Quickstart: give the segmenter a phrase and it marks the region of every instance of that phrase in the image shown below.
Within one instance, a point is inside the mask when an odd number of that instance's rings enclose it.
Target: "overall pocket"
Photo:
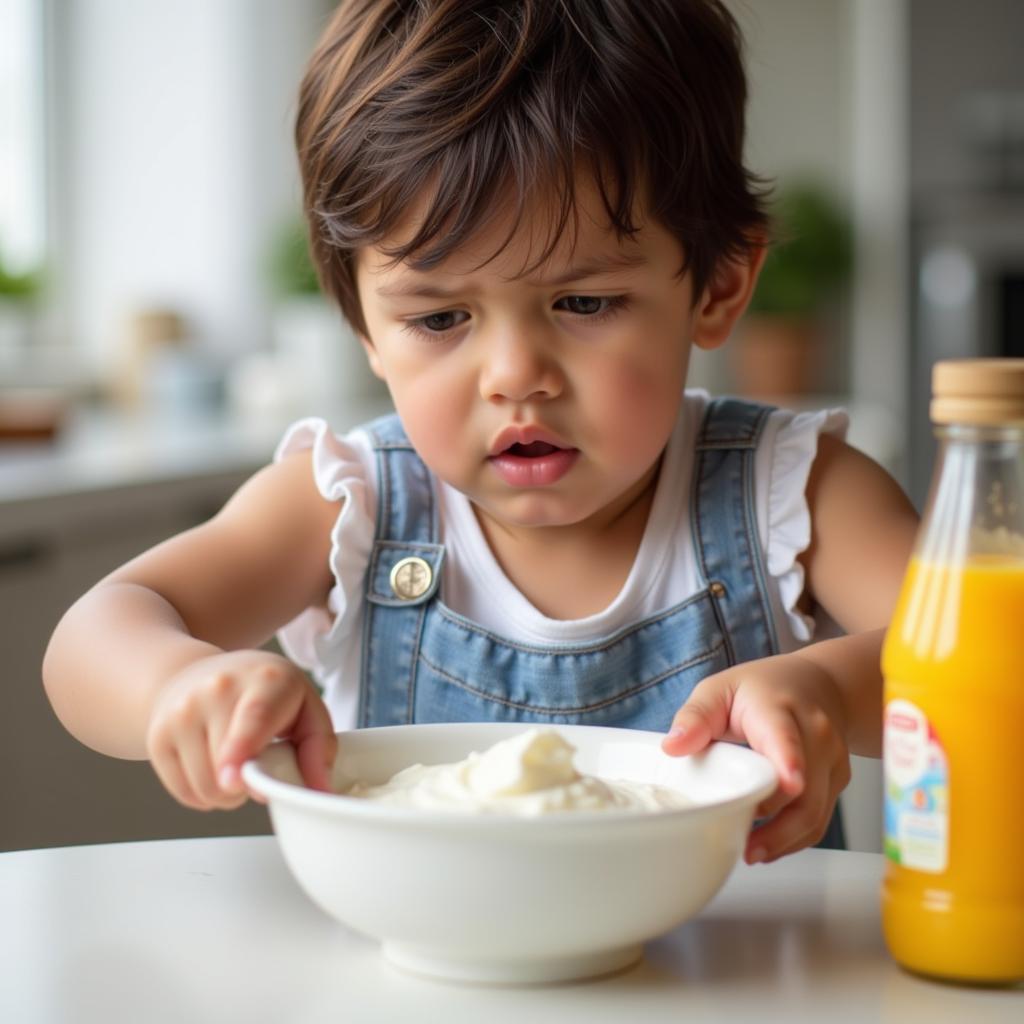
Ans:
[[[435,601],[424,622],[414,680],[413,709],[415,722],[486,721],[613,726],[661,731],[667,729],[674,714],[701,679],[728,666],[727,652],[709,596],[704,592],[669,610],[609,636],[584,644],[535,646],[513,642],[485,630]]]

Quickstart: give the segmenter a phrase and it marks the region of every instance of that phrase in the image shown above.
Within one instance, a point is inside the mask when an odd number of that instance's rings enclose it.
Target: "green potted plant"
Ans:
[[[18,271],[11,268],[4,259],[0,249],[0,350],[11,352],[23,352],[27,347],[32,332],[37,302],[43,287],[43,273],[39,270]]]
[[[269,356],[279,404],[309,412],[327,414],[350,402],[381,397],[385,393],[382,384],[370,371],[363,349],[335,304],[322,293],[310,255],[306,225],[300,215],[284,220],[273,236],[268,255],[268,273],[272,296],[272,331],[273,351]]]
[[[732,369],[739,392],[764,398],[797,395],[816,390],[828,340],[825,324],[829,308],[849,278],[852,262],[851,226],[838,204],[821,185],[802,181],[781,189],[771,211],[774,224],[774,236],[755,291],[736,340]]]
[[[270,274],[275,292],[280,296],[294,296],[299,295],[316,296],[321,294],[315,269],[309,254],[308,234],[303,220],[298,218],[288,220],[279,227],[271,245],[270,260]]]

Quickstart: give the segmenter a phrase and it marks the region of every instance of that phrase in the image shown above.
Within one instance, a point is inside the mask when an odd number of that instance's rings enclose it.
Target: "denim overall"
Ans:
[[[454,721],[496,721],[607,726],[663,731],[700,680],[732,665],[778,653],[778,645],[766,588],[754,506],[754,461],[759,435],[770,408],[727,398],[710,403],[697,441],[690,518],[703,590],[678,604],[606,636],[583,643],[534,645],[506,639],[447,608],[438,595],[445,549],[440,543],[436,499],[430,472],[412,448],[396,415],[382,417],[367,426],[377,458],[379,489],[376,538],[367,573],[359,727]],[[820,846],[842,847],[842,834],[837,812]]]

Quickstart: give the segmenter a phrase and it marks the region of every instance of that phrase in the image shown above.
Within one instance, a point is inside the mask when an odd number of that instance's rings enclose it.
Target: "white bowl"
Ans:
[[[245,783],[268,800],[270,816],[287,864],[311,899],[337,920],[382,942],[386,958],[416,972],[465,981],[511,983],[551,982],[596,975],[625,967],[640,957],[643,943],[667,932],[701,910],[726,880],[743,849],[757,804],[775,789],[776,773],[764,756],[738,745],[717,742],[699,755],[674,759],[660,751],[661,733],[582,726],[555,727],[576,749],[575,765],[582,773],[674,786],[696,803],[692,808],[656,812],[568,811],[530,818],[421,811],[310,790],[302,784],[291,745],[277,742],[243,767]],[[341,733],[332,783],[341,790],[356,780],[379,784],[407,765],[456,762],[530,727],[519,723],[463,723],[381,727]]]

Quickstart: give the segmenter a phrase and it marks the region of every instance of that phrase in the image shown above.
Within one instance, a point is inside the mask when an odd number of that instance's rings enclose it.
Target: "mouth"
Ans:
[[[489,449],[488,457],[493,458],[507,455],[518,458],[540,458],[561,450],[566,451],[574,449],[556,434],[539,424],[514,424],[506,427],[495,437]]]
[[[523,430],[501,435],[491,452],[489,463],[500,478],[508,485],[517,488],[545,487],[554,484],[569,472],[580,453],[578,449],[560,445],[550,438],[536,437],[537,431]]]
[[[557,446],[543,441],[534,441],[527,444],[517,442],[508,447],[502,454],[529,459],[538,458],[563,450]]]

